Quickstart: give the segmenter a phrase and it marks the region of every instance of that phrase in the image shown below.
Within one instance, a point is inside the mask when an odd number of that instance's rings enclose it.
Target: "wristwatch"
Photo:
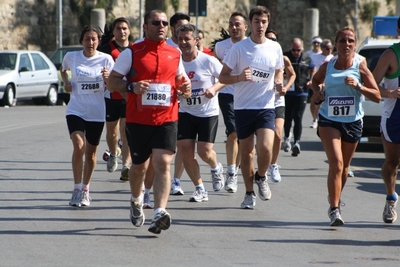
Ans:
[[[357,83],[357,85],[355,89],[358,91],[361,89],[362,85],[359,83]]]

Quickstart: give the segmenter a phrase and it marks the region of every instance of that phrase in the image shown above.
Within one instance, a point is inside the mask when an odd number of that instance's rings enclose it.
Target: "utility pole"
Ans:
[[[57,48],[59,48],[63,46],[62,39],[63,32],[62,31],[62,22],[63,18],[62,13],[62,0],[57,0],[57,13],[58,21],[57,34],[57,38],[56,42],[57,44]]]

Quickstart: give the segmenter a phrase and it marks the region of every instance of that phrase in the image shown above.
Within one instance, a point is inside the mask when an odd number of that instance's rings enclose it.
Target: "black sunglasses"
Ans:
[[[164,26],[168,26],[169,25],[168,21],[157,20],[153,20],[151,24],[155,26],[160,26],[162,22],[163,27]]]
[[[296,52],[300,52],[302,50],[300,49],[291,49],[291,51]]]
[[[269,39],[273,41],[277,41],[277,39],[273,37],[267,37],[265,38]]]

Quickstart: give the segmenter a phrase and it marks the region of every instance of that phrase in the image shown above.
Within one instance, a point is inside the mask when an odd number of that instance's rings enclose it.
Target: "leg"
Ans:
[[[265,128],[261,128],[256,131],[256,137],[257,141],[256,144],[258,172],[259,175],[265,175],[269,166],[271,161],[273,145],[274,135],[275,134],[273,130]]]
[[[388,142],[382,135],[382,140],[384,148],[385,155],[385,159],[384,163],[382,167],[382,175],[385,185],[387,195],[391,195],[395,194],[396,179],[397,177],[400,160],[400,144],[395,144]]]
[[[79,184],[82,182],[83,166],[83,158],[85,151],[85,142],[84,133],[80,131],[74,131],[70,136],[71,139],[73,144],[72,163],[72,169],[73,173],[74,181],[75,184]]]
[[[169,150],[163,149],[152,149],[152,156],[154,172],[154,181],[153,185],[154,199],[154,205],[155,209],[160,208],[165,209],[167,205],[169,195],[171,179],[170,170],[172,161],[174,156],[174,152]]]
[[[194,155],[195,155],[195,140],[191,139],[184,139],[178,141],[178,151],[181,151],[181,158],[186,171],[195,186],[202,184],[202,181],[200,173],[200,168],[198,163]]]
[[[130,166],[131,162],[131,157],[129,149],[129,145],[127,140],[126,131],[126,119],[121,117],[119,125],[120,126],[119,130],[122,143],[122,162],[123,166]]]
[[[89,144],[91,143],[86,142],[85,156],[85,160],[83,172],[83,184],[85,185],[89,185],[92,177],[93,172],[96,166],[97,160],[96,154],[97,150],[97,144],[96,146]]]
[[[241,169],[244,181],[246,192],[249,192],[254,191],[253,189],[254,173],[255,173],[254,168],[254,136],[253,134],[248,137],[244,139],[240,139],[239,144],[240,151],[241,155]]]
[[[106,131],[107,129],[106,138],[107,144],[109,148],[110,154],[115,155],[117,154],[118,140],[118,134],[119,124],[119,120],[115,120],[117,121],[107,121],[106,124]]]
[[[277,164],[279,154],[281,146],[282,137],[283,131],[284,119],[282,118],[279,118],[275,119],[275,130],[274,139],[272,156],[271,160],[271,164]]]
[[[240,157],[238,140],[236,130],[228,135],[226,145],[226,149],[227,165],[229,166],[234,165],[239,166],[240,162]]]

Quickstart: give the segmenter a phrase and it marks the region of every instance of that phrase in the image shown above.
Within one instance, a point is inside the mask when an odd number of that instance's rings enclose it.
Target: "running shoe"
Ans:
[[[116,156],[114,155],[110,155],[107,162],[107,171],[111,173],[112,172],[113,172],[117,169],[118,165],[118,161]]]
[[[170,226],[172,221],[171,218],[170,214],[167,212],[162,210],[155,215],[152,221],[148,230],[148,231],[153,233],[156,234],[160,234],[162,230],[167,230]]]
[[[291,149],[290,138],[288,138],[284,137],[284,140],[282,144],[282,148],[285,152],[289,152]]]
[[[310,126],[310,128],[315,128],[313,129],[317,128],[318,124],[318,121],[317,120],[313,120]]]
[[[256,205],[256,196],[253,194],[245,194],[244,200],[241,204],[241,208],[244,209],[249,209],[253,210],[255,205]]]
[[[279,170],[280,166],[276,164],[271,164],[269,167],[268,172],[270,176],[272,181],[276,183],[280,182],[281,180],[281,176],[279,172]]]
[[[75,189],[73,192],[71,199],[69,203],[70,206],[73,206],[80,207],[82,198],[82,190],[78,189]]]
[[[393,223],[397,220],[397,216],[396,207],[398,200],[394,201],[395,200],[386,200],[386,202],[383,213],[383,221],[386,223]]]
[[[270,188],[267,182],[267,177],[265,177],[258,180],[255,180],[256,185],[257,183],[258,188],[259,196],[261,200],[265,201],[270,199],[272,195]]]
[[[235,193],[237,190],[237,179],[238,175],[235,173],[233,174],[227,173],[226,176],[225,190],[230,193]]]
[[[172,181],[171,186],[170,195],[184,195],[184,192],[181,187],[179,179],[175,179],[175,177]]]
[[[131,222],[134,226],[139,227],[143,225],[145,220],[145,216],[143,212],[143,204],[138,201],[133,201],[135,202],[131,202],[130,216]]]
[[[297,155],[300,154],[301,150],[300,151],[300,146],[298,142],[296,142],[293,147],[292,149],[292,153],[291,155],[295,157],[299,156]]]
[[[349,166],[348,173],[348,177],[354,177],[355,176],[354,173],[350,167]]]
[[[341,214],[339,208],[337,208],[333,210],[330,207],[328,210],[328,215],[331,221],[330,224],[330,226],[340,226],[344,224],[344,222],[341,216]]]
[[[129,169],[131,169],[127,166],[123,166],[123,170],[122,168],[121,173],[120,180],[123,181],[129,181]]]
[[[87,190],[82,190],[82,193],[81,206],[90,206],[91,200],[90,196],[89,195],[89,191]]]
[[[208,194],[207,190],[199,188],[196,188],[192,196],[190,197],[189,202],[204,202],[208,201]]]
[[[218,163],[219,171],[211,171],[211,177],[213,185],[213,187],[214,191],[218,191],[224,188],[224,180],[223,171],[223,167],[221,163]]]
[[[153,207],[151,203],[151,197],[149,191],[148,193],[144,192],[143,193],[144,196],[143,201],[143,209],[153,209]]]

